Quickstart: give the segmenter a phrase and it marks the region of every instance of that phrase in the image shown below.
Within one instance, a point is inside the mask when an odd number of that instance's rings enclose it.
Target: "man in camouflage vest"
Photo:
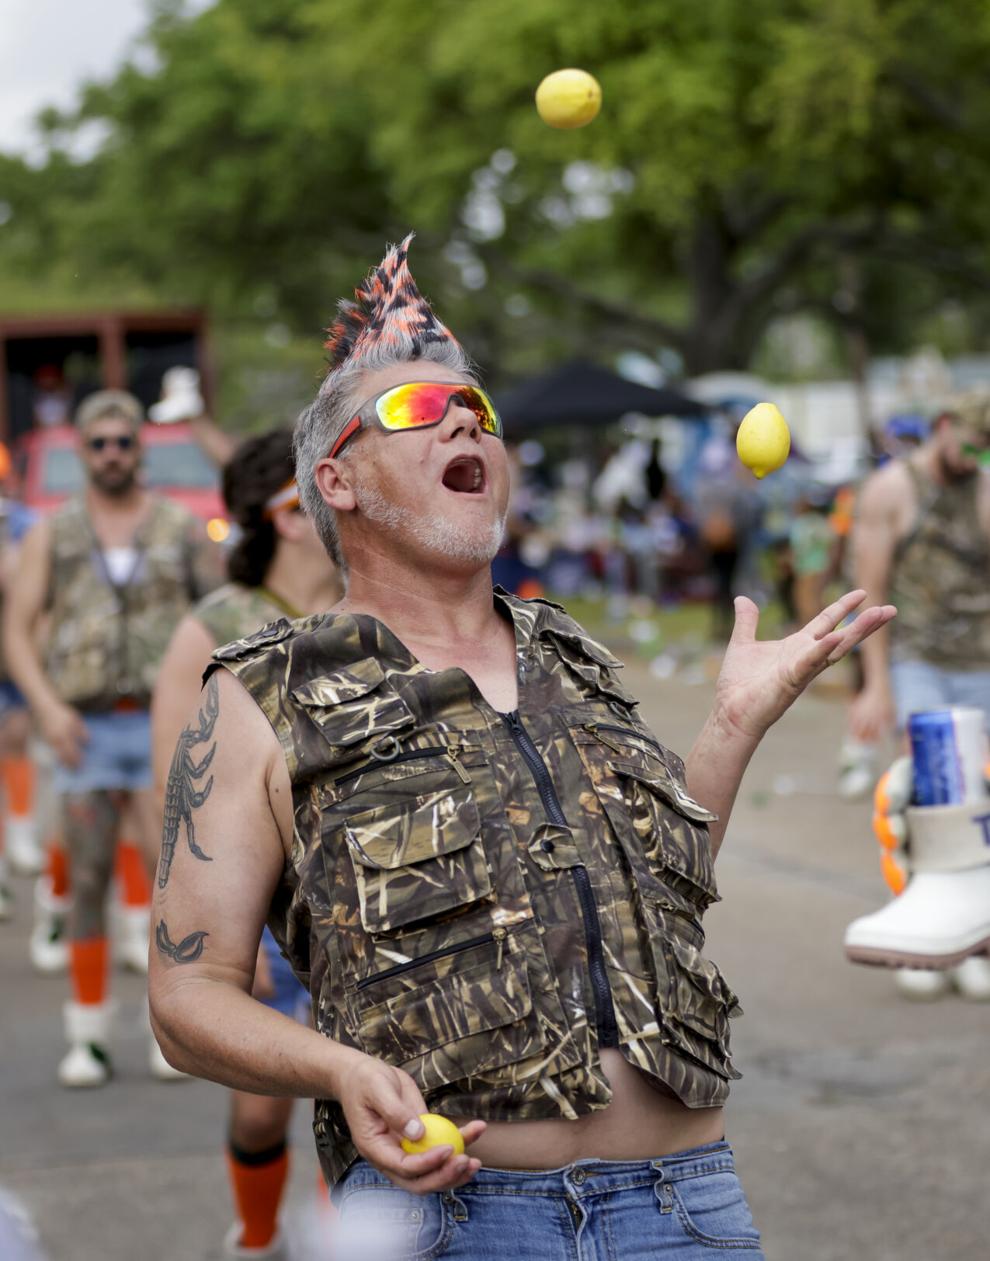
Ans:
[[[5,641],[11,675],[22,690],[55,757],[54,789],[61,803],[74,897],[70,923],[73,1000],[65,1006],[65,1022],[69,1051],[59,1067],[59,1082],[68,1087],[101,1085],[108,1079],[110,1004],[107,995],[107,942],[103,905],[112,874],[121,807],[127,802],[151,866],[157,859],[158,825],[151,785],[149,704],[154,677],[172,631],[190,604],[222,581],[222,560],[200,524],[184,508],[147,491],[140,483],[142,408],[137,400],[123,391],[107,390],[88,396],[78,410],[79,452],[87,480],[84,492],[38,523],[26,537],[6,604]],[[175,1076],[151,1040],[151,1070],[161,1077]],[[39,646],[38,628],[45,619],[44,657]]]
[[[296,470],[302,498],[328,550],[348,571],[347,594],[328,614],[276,625],[217,652],[201,701],[178,745],[169,791],[183,826],[160,860],[151,971],[153,1017],[166,1055],[177,1066],[241,1089],[317,1097],[316,1145],[341,1211],[334,1256],[340,1261],[411,1257],[564,1259],[580,1255],[719,1257],[727,1246],[754,1258],[763,1254],[724,1139],[722,1109],[732,1077],[727,1023],[738,1002],[702,952],[701,914],[716,896],[713,861],[743,770],[763,734],[814,676],[894,613],[888,608],[865,613],[847,630],[835,629],[863,595],[852,592],[782,643],[756,643],[757,607],[741,598],[712,713],[685,764],[655,738],[619,678],[619,662],[556,605],[493,593],[489,565],[500,543],[509,487],[499,421],[463,350],[418,294],[407,266],[408,241],[391,249],[329,331],[330,370],[315,402],[296,426]],[[256,949],[265,919],[312,995],[315,1033],[279,1017],[249,998]],[[455,1121],[468,1153],[450,1144],[410,1154],[428,1108]]]
[[[893,726],[902,733],[912,713],[958,706],[981,707],[990,727],[990,477],[984,467],[990,448],[990,391],[976,390],[950,400],[936,417],[928,440],[906,458],[890,462],[867,479],[860,494],[853,534],[854,575],[872,602],[894,601],[900,613],[890,631],[873,636],[861,651],[865,685],[849,711],[853,738],[868,744],[884,738]],[[954,983],[963,996],[983,1000],[990,996],[990,961],[973,955],[957,968],[940,972],[907,968],[897,971],[897,988],[906,998],[936,998]]]

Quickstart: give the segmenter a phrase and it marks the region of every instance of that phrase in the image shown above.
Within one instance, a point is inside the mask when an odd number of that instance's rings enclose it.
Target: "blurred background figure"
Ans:
[[[251,634],[270,622],[325,612],[341,598],[344,583],[301,507],[295,483],[291,432],[281,428],[242,442],[223,470],[224,500],[239,533],[226,561],[230,580],[196,604],[177,626],[158,673],[151,705],[154,778],[159,807],[164,813],[167,776],[180,730],[196,711],[203,672],[215,648]],[[278,1218],[289,1169],[288,1132],[294,1100],[232,1091],[226,1160],[237,1218],[224,1240],[224,1256],[272,1260],[288,1257]],[[306,1022],[310,1000],[266,927],[258,957],[253,996],[287,1015]]]
[[[990,722],[990,479],[986,467],[990,458],[990,391],[975,391],[949,401],[935,416],[929,437],[911,452],[892,460],[868,478],[861,491],[853,537],[855,581],[868,591],[870,603],[894,602],[900,611],[892,629],[882,632],[861,649],[865,684],[850,706],[851,736],[866,744],[878,742],[893,729],[903,734],[910,713],[967,705],[982,709]],[[909,997],[935,997],[949,985],[950,974],[902,969],[898,974],[899,988]],[[973,992],[980,996],[990,978],[990,962],[983,961],[987,974]],[[969,960],[966,971],[957,977],[963,991],[974,964]]]
[[[151,791],[150,691],[167,639],[188,606],[221,581],[220,558],[199,522],[178,505],[152,494],[140,485],[142,409],[137,398],[113,389],[88,396],[77,412],[78,444],[86,479],[84,492],[35,525],[25,539],[5,607],[5,647],[12,675],[28,700],[40,730],[55,754],[54,787],[59,798],[71,869],[73,898],[70,916],[72,1000],[63,1008],[67,1053],[59,1067],[59,1082],[66,1087],[100,1086],[109,1079],[112,1005],[106,988],[109,956],[104,904],[113,873],[123,805],[128,803],[149,869],[157,860],[160,831]],[[167,1081],[176,1077],[149,1032],[149,1065],[154,1075]],[[139,945],[148,941],[146,911],[139,930]],[[37,632],[46,623],[44,653]]]
[[[44,364],[35,371],[32,380],[33,389],[31,402],[33,423],[42,428],[49,428],[70,424],[72,405],[72,391],[66,382],[60,369],[52,364]]]

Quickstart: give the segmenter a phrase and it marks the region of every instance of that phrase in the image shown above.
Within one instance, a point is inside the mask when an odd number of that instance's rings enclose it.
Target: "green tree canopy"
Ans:
[[[612,6],[593,0],[478,0],[473,4],[412,0],[222,0],[193,18],[167,0],[156,4],[141,54],[108,83],[87,88],[74,114],[47,116],[48,157],[37,170],[11,158],[0,160],[0,198],[9,208],[0,236],[0,268],[70,266],[86,280],[138,282],[169,298],[206,300],[223,313],[276,318],[310,336],[384,246],[412,226],[421,234],[414,266],[425,288],[486,366],[500,372],[533,367],[543,356],[596,348],[673,348],[689,371],[748,366],[769,324],[804,309],[863,329],[878,348],[894,348],[949,295],[969,300],[985,293],[990,272],[984,207],[990,195],[990,11],[983,0],[748,0],[631,0]],[[536,116],[532,95],[542,75],[565,64],[586,67],[603,83],[604,107],[594,124],[577,132],[551,131]],[[85,128],[100,139],[85,161],[68,156]]]

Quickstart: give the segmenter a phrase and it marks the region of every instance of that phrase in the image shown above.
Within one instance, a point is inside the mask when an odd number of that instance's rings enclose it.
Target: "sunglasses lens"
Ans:
[[[474,413],[483,429],[497,436],[501,436],[501,424],[495,409],[483,391],[471,386],[454,387],[440,383],[409,383],[397,387],[378,398],[377,406],[378,417],[387,430],[402,430],[437,424],[444,417],[453,395]]]

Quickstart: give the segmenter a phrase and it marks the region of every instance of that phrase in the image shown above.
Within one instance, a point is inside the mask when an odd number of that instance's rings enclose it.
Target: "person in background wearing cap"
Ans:
[[[176,740],[200,693],[202,674],[217,647],[242,638],[283,617],[294,619],[330,608],[343,594],[342,578],[319,539],[311,518],[302,512],[294,476],[291,431],[280,429],[243,441],[223,468],[223,497],[237,529],[237,538],[226,560],[230,582],[208,594],[186,614],[173,635],[156,680],[152,703],[152,740],[155,787],[160,804],[164,807],[167,777]],[[227,1140],[228,1170],[238,1218],[224,1240],[224,1256],[270,1261],[287,1255],[277,1216],[289,1170],[288,1135],[293,1099],[233,1091]],[[307,1021],[309,998],[267,928],[263,934],[253,992],[263,1003],[288,1016]],[[174,816],[167,822],[169,844],[181,821]]]
[[[142,406],[132,395],[108,389],[91,395],[79,407],[76,419],[86,490],[30,529],[5,601],[4,640],[8,665],[56,759],[53,785],[62,810],[74,898],[70,919],[72,999],[64,1010],[69,1051],[59,1066],[59,1081],[66,1087],[99,1086],[109,1079],[110,1005],[107,993],[108,954],[103,905],[111,877],[122,806],[128,803],[150,868],[157,859],[159,828],[151,785],[150,698],[155,675],[171,633],[189,606],[222,581],[222,557],[189,511],[144,489],[140,482]],[[161,1077],[174,1076],[151,1039],[151,1069]],[[36,629],[43,614],[47,619],[45,660],[38,648]]]
[[[702,956],[701,913],[716,898],[713,861],[742,774],[762,735],[812,679],[895,612],[873,608],[841,633],[834,629],[864,596],[853,591],[783,642],[756,642],[757,606],[740,597],[712,713],[685,764],[655,739],[619,678],[619,662],[556,605],[493,590],[490,565],[503,537],[510,478],[500,419],[465,352],[418,292],[407,263],[409,239],[391,249],[334,321],[327,343],[331,366],[315,401],[297,421],[295,470],[303,505],[347,580],[346,594],[327,614],[276,624],[216,652],[173,759],[168,794],[184,802],[183,825],[162,837],[149,978],[154,1026],[172,1063],[240,1090],[317,1098],[314,1133],[323,1171],[341,1207],[332,1242],[335,1261],[441,1256],[454,1259],[613,1257],[763,1257],[724,1135],[723,1106],[732,1077],[728,1026],[739,1005],[715,966]],[[307,1029],[250,997],[265,920],[311,994],[316,1030]],[[423,1139],[428,1106],[459,1126],[458,1142],[409,1153],[401,1141]]]
[[[868,638],[861,650],[865,686],[850,706],[851,735],[865,743],[877,742],[893,729],[903,733],[911,713],[963,705],[982,709],[990,726],[990,472],[990,391],[974,391],[952,400],[935,416],[928,439],[903,458],[890,461],[867,479],[861,490],[853,532],[854,581],[867,592],[870,604],[894,603],[899,613],[891,628]],[[990,1000],[990,961],[972,956],[957,968],[946,972],[901,969],[897,975],[899,989],[906,997],[935,998],[953,982],[964,996]]]

